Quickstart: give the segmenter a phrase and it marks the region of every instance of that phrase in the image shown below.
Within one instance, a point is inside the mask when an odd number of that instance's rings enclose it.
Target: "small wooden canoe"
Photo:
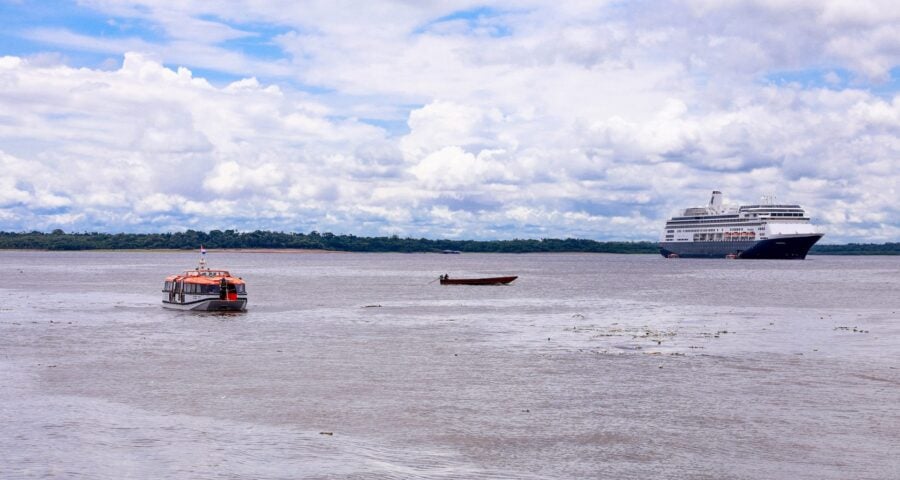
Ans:
[[[490,285],[507,284],[518,278],[517,276],[506,276],[504,277],[472,278],[441,278],[439,282],[443,285]]]

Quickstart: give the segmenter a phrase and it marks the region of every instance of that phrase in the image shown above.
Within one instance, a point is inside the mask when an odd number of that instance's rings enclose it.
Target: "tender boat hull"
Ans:
[[[246,311],[247,303],[247,298],[239,298],[236,300],[226,300],[215,298],[217,299],[204,299],[192,301],[188,301],[184,303],[172,302],[163,299],[163,307],[169,309],[188,311]]]
[[[463,279],[465,278],[455,279],[452,278],[448,279],[441,279],[440,282],[443,285],[490,285],[507,284],[518,278],[517,276],[508,276],[504,277],[476,278]]]
[[[823,235],[819,234],[809,235],[787,236],[755,241],[690,242],[666,242],[660,243],[659,251],[662,256],[669,258],[674,254],[679,258],[724,258],[732,254],[734,258],[749,259],[804,259],[810,249]]]

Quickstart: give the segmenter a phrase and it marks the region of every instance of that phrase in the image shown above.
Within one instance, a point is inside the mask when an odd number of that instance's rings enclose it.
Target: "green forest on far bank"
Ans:
[[[454,251],[474,253],[528,253],[551,252],[628,253],[658,253],[657,243],[648,241],[629,242],[621,241],[602,242],[584,239],[525,239],[482,241],[468,240],[435,240],[422,238],[370,237],[313,232],[305,234],[264,231],[240,232],[232,230],[203,232],[190,230],[184,232],[144,234],[66,233],[60,229],[49,233],[35,231],[24,233],[0,232],[0,249],[72,250],[169,249],[195,250],[201,245],[210,249],[315,249],[351,252],[399,252],[408,253]],[[876,244],[815,245],[810,254],[861,255],[900,255],[900,243]]]

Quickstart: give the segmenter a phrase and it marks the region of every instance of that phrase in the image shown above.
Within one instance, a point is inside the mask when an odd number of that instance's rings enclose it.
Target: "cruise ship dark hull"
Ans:
[[[823,236],[820,234],[810,235],[785,237],[754,241],[687,242],[666,242],[660,243],[660,254],[665,257],[676,256],[680,258],[725,258],[733,255],[735,258],[748,259],[804,259],[810,248]]]

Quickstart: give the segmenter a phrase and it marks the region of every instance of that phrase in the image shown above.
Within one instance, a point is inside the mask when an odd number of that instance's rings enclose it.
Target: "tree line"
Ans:
[[[397,235],[385,237],[364,237],[352,235],[338,235],[328,232],[292,233],[265,231],[240,232],[233,230],[214,230],[206,232],[192,230],[172,233],[67,233],[58,229],[48,233],[36,231],[28,232],[0,232],[0,249],[74,250],[173,249],[194,250],[202,246],[213,249],[315,249],[351,252],[397,252],[410,253],[455,251],[473,253],[529,253],[552,252],[627,253],[645,254],[658,252],[657,242],[643,241],[609,241],[603,242],[585,239],[523,239],[482,241],[415,238],[401,238]],[[900,255],[900,243],[868,244],[851,243],[843,245],[815,245],[809,253],[824,255]]]
[[[163,249],[197,250],[200,245],[212,249],[315,249],[351,252],[398,252],[409,253],[454,251],[476,253],[588,252],[607,253],[656,253],[658,249],[653,242],[603,242],[581,239],[524,239],[487,241],[465,240],[437,240],[422,238],[402,238],[398,236],[378,237],[364,237],[352,235],[339,235],[328,232],[292,233],[265,231],[240,232],[233,230],[214,230],[207,232],[188,230],[184,232],[139,234],[135,233],[66,233],[59,229],[49,233],[35,231],[24,233],[0,232],[0,249],[74,250]]]

